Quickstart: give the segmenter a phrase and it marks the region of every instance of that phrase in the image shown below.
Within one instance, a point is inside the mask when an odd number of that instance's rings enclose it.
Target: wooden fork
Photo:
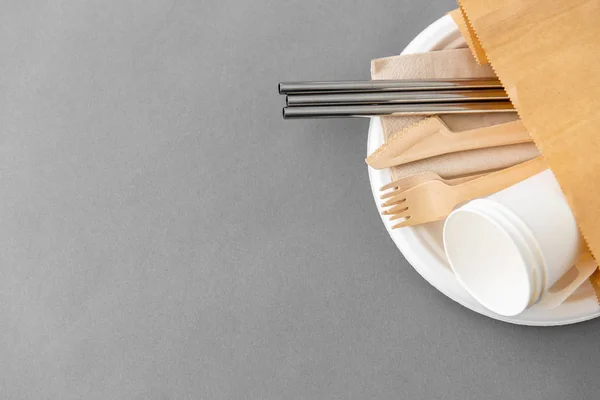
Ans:
[[[511,186],[548,168],[541,156],[531,160],[487,175],[455,186],[450,186],[445,182],[438,180],[428,181],[399,193],[384,203],[392,207],[384,211],[382,215],[391,215],[390,222],[404,217],[403,221],[393,226],[392,229],[431,222],[443,219],[459,204],[480,197],[489,195]]]
[[[392,197],[404,191],[427,181],[438,180],[443,182],[451,186],[463,183],[483,176],[489,173],[482,173],[461,177],[449,179],[445,179],[441,177],[436,173],[432,171],[429,171],[402,178],[391,182],[381,187],[379,191],[384,192],[390,189],[393,189],[379,196],[381,200]],[[381,206],[387,206],[384,202]]]

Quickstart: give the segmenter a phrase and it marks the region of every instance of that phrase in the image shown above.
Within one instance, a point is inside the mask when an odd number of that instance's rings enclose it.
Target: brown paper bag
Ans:
[[[522,120],[557,178],[575,215],[583,235],[596,261],[600,255],[600,75],[600,0],[576,0],[566,1],[544,0],[459,0],[459,4],[470,27],[484,50],[487,58],[505,87]],[[592,283],[600,280],[597,275]]]

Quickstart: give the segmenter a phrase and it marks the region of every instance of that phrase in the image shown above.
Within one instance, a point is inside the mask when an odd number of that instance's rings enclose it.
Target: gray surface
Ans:
[[[0,15],[1,253],[0,298],[0,398],[177,399],[187,398],[312,399],[568,399],[597,397],[600,321],[553,329],[525,328],[493,321],[458,306],[433,289],[404,261],[386,233],[373,204],[364,163],[367,120],[281,121],[276,84],[279,80],[368,78],[369,59],[398,53],[417,32],[455,5],[452,0],[303,1],[109,0],[4,0]]]

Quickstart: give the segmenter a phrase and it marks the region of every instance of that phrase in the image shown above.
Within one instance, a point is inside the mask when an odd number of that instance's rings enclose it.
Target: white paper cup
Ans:
[[[552,172],[547,170],[484,199],[474,200],[452,212],[446,221],[443,234],[445,250],[451,266],[458,280],[471,295],[485,307],[498,314],[506,316],[514,316],[545,298],[550,303],[550,297],[564,297],[566,290],[575,291],[573,284],[558,292],[548,293],[550,288],[572,267],[582,252],[582,240],[573,215]]]

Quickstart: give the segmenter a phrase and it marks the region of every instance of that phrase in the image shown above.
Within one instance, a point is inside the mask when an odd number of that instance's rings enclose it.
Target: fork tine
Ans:
[[[382,210],[382,215],[393,215],[406,210],[408,208],[404,203],[404,201],[394,206],[383,211]]]
[[[388,192],[381,195],[379,199],[384,200],[390,197],[396,196],[401,188],[397,187],[392,190]]]
[[[381,204],[382,207],[387,207],[406,202],[406,197],[403,196],[401,192],[398,195],[391,198]]]
[[[410,216],[409,216],[403,221],[397,224],[392,226],[392,229],[394,229],[411,226],[415,224],[410,221]]]
[[[410,210],[406,209],[404,210],[399,212],[390,217],[390,221],[393,221],[402,218],[410,218],[409,211]]]
[[[398,186],[398,182],[401,180],[395,180],[383,186],[378,190],[382,191],[386,191],[387,190]]]

